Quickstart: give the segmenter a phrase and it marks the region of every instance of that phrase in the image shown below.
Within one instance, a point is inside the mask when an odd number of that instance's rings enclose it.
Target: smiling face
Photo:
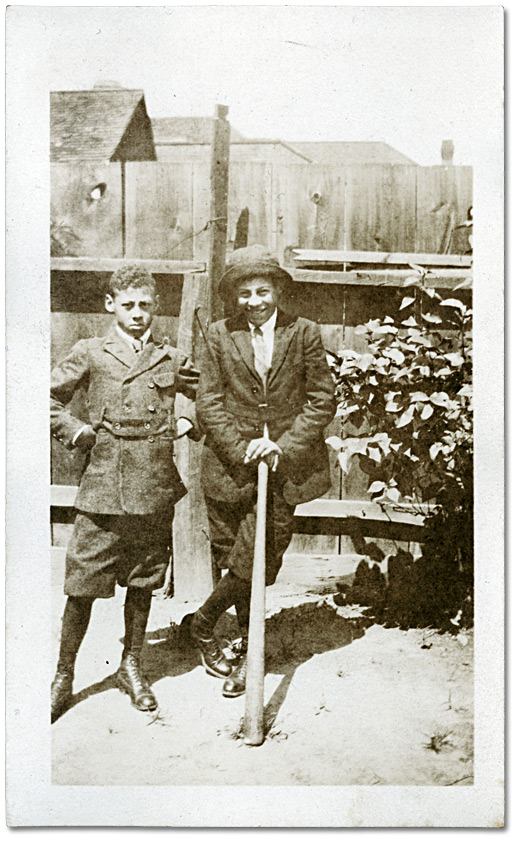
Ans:
[[[259,327],[269,320],[274,313],[278,303],[278,287],[270,278],[262,277],[256,277],[239,282],[236,293],[238,307],[245,315],[249,322],[257,327]]]
[[[140,338],[150,326],[158,307],[158,298],[154,293],[153,289],[147,286],[140,287],[129,287],[123,290],[118,290],[111,294],[106,294],[105,307],[107,311],[114,314],[118,326],[126,333],[133,338]]]

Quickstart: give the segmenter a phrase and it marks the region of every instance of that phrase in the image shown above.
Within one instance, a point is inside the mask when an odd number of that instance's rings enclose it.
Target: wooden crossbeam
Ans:
[[[86,257],[61,257],[59,258],[51,258],[50,271],[66,271],[85,272],[112,273],[124,265],[131,263],[144,267],[154,274],[162,274],[181,275],[189,273],[205,272],[206,266],[205,262],[195,261],[151,259]]]
[[[416,276],[419,283],[420,276],[411,269],[405,270],[391,269],[385,270],[381,269],[341,271],[321,271],[309,269],[296,269],[285,267],[295,281],[302,283],[333,284],[346,285],[404,287],[407,279]],[[453,289],[467,279],[472,283],[473,274],[471,269],[435,269],[425,277],[424,282],[426,286],[442,289]]]
[[[315,263],[320,264],[329,263],[366,264],[405,265],[414,264],[422,266],[451,267],[468,268],[472,266],[472,256],[453,254],[396,253],[337,250],[293,249],[293,255],[296,263]]]

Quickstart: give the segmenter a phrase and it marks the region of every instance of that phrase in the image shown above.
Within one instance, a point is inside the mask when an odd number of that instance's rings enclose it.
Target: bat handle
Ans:
[[[267,506],[268,464],[261,460],[258,466],[257,512],[252,581],[246,684],[246,693],[244,723],[244,740],[247,745],[257,746],[264,742],[264,698],[265,646],[265,594],[266,572],[266,528]]]

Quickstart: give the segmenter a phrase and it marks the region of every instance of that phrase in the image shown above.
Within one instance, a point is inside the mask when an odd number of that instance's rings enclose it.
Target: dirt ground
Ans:
[[[460,785],[473,784],[473,653],[471,633],[440,634],[432,630],[403,630],[376,625],[359,607],[334,605],[330,583],[310,589],[291,583],[291,559],[284,563],[284,578],[267,592],[265,709],[267,737],[262,747],[246,747],[240,735],[245,698],[227,699],[220,694],[222,682],[206,674],[194,650],[181,650],[177,638],[178,622],[197,606],[160,596],[154,597],[143,663],[159,702],[159,711],[152,714],[137,711],[115,686],[114,675],[120,660],[123,625],[123,590],[111,600],[96,600],[89,629],[78,658],[73,706],[52,726],[53,784],[60,785]],[[228,612],[219,625],[219,634],[229,642],[236,637],[235,618]],[[54,603],[54,635],[57,652],[60,618],[65,599],[57,594]]]

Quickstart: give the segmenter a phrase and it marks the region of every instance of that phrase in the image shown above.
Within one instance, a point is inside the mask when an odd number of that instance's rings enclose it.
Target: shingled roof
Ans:
[[[211,144],[214,119],[210,117],[175,117],[173,118],[153,118],[151,122],[156,144]],[[231,126],[230,139],[232,143],[243,139],[242,135]]]
[[[308,157],[313,163],[328,164],[352,164],[356,163],[363,164],[367,163],[382,164],[400,164],[417,165],[415,162],[385,142],[366,142],[362,141],[342,142],[291,142],[291,145]]]
[[[156,160],[150,119],[147,115],[143,90],[118,89],[101,89],[97,88],[92,90],[51,92],[50,98],[51,144],[51,162],[130,160]],[[133,159],[132,146],[140,146],[140,151]],[[121,154],[124,146],[125,154]]]

